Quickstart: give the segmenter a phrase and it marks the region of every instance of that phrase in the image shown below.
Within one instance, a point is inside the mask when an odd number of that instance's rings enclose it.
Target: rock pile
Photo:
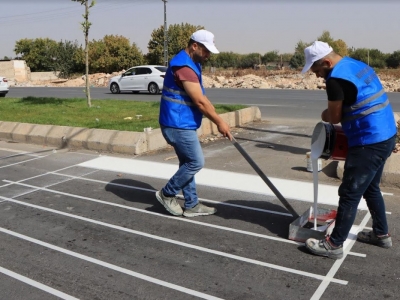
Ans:
[[[246,74],[242,76],[204,74],[203,81],[205,88],[230,88],[253,89],[289,89],[312,90],[325,89],[325,83],[322,78],[318,78],[312,73],[303,74],[290,72],[292,73],[277,73],[269,75],[264,75]],[[85,87],[85,75],[78,78],[66,80],[59,80],[21,83],[17,86],[49,86],[72,87]],[[111,74],[99,73],[89,75],[89,79],[91,87],[107,87],[111,77],[121,74],[125,70]],[[400,92],[400,79],[396,78],[386,78],[381,81],[384,87],[387,92]]]
[[[203,82],[206,88],[246,88],[250,89],[254,88],[265,89],[289,89],[312,90],[325,89],[325,84],[324,79],[316,77],[314,74],[309,73],[307,74],[289,74],[279,75],[263,76],[263,77],[251,74],[238,77],[224,76],[203,76]],[[385,80],[381,80],[382,84],[387,92],[400,92],[400,79],[387,79]]]

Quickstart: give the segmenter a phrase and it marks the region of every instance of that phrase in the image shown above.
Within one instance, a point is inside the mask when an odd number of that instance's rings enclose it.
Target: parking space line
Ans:
[[[155,193],[157,190],[138,187],[122,184],[120,184],[104,181],[94,179],[68,175],[56,172],[53,172],[54,175],[57,175],[69,177],[79,180],[87,181],[104,184],[105,185],[109,185],[121,187],[138,190],[151,192]],[[289,213],[285,213],[281,212],[262,209],[258,208],[235,204],[212,200],[203,198],[199,198],[200,201],[210,203],[240,208],[250,210],[273,214],[281,215],[286,216],[292,217],[293,216]],[[183,199],[183,196],[179,195],[177,196]]]
[[[46,155],[44,156],[37,157],[30,159],[26,160],[16,163],[10,164],[3,166],[0,167],[0,169],[5,168],[16,165],[24,163],[35,160],[47,157],[48,156],[50,155]]]
[[[167,215],[133,207],[114,203],[105,201],[83,196],[67,193],[47,188],[48,187],[41,187],[25,184],[4,180],[2,180],[6,182],[10,182],[10,184],[14,184],[32,188],[34,190],[22,193],[11,198],[14,199],[26,195],[39,190],[46,191],[51,193],[58,194],[70,197],[102,204],[121,208],[138,212],[152,215],[182,222],[185,222],[208,227],[242,234],[267,239],[293,244],[299,245],[303,245],[304,243],[297,242],[281,238],[240,230],[228,227],[201,222],[186,218],[180,218],[173,216]],[[149,190],[143,188],[137,188],[143,190]],[[56,183],[48,186],[56,185]],[[151,190],[150,191],[155,192]]]
[[[356,240],[357,239],[353,239],[348,247],[348,251],[344,250],[344,255],[342,259],[336,260],[324,279],[313,295],[310,300],[319,300],[322,296],[330,283],[330,279],[334,277],[339,269],[343,263],[347,255],[353,246]],[[371,216],[369,212],[364,216],[364,217],[359,226],[362,230],[368,222]]]
[[[213,300],[222,299],[213,296],[190,289],[161,280],[139,273],[105,262],[100,260],[65,249],[21,234],[0,227],[0,232],[10,235],[53,250],[72,256],[79,259],[84,260],[103,267],[134,277],[156,284],[172,289],[194,296],[205,299]],[[63,298],[66,299],[77,299],[75,298]]]
[[[303,271],[298,270],[260,261],[239,256],[190,244],[166,238],[119,226],[83,217],[48,208],[24,202],[1,196],[0,199],[7,200],[10,202],[50,212],[56,214],[76,219],[95,224],[114,229],[126,232],[156,240],[180,246],[224,257],[269,268],[277,270],[320,280],[325,280],[343,285],[347,285],[348,281],[337,279],[331,277],[327,280],[325,276]]]
[[[33,280],[29,278],[4,268],[0,266],[0,273],[2,273],[17,280],[36,288],[58,297],[62,299],[69,300],[78,300],[78,298],[76,298],[67,294],[52,288],[48,286]]]

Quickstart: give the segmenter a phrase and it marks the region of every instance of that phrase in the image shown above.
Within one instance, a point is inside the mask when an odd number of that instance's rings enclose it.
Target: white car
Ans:
[[[147,91],[151,94],[159,94],[163,87],[163,83],[167,67],[158,65],[145,65],[133,67],[129,69],[120,75],[111,78],[109,82],[109,88],[112,94],[118,94],[125,91],[130,91],[134,93],[137,93],[141,91]]]
[[[5,97],[5,95],[9,92],[9,88],[8,81],[5,77],[0,77],[0,97]]]

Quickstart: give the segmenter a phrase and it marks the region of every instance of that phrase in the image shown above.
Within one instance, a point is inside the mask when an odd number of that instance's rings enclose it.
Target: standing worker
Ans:
[[[348,140],[348,153],[345,161],[343,179],[338,191],[339,197],[339,203],[335,226],[330,236],[322,240],[318,240],[311,238],[306,241],[306,246],[309,251],[317,255],[324,256],[334,259],[339,259],[343,257],[343,243],[347,238],[356,216],[358,204],[364,196],[372,218],[372,231],[358,233],[357,240],[384,248],[391,248],[392,240],[388,230],[384,200],[381,193],[379,185],[386,160],[391,154],[395,146],[396,132],[397,131],[393,112],[387,96],[378,77],[372,68],[360,61],[338,55],[327,43],[316,41],[304,50],[306,63],[302,71],[304,73],[311,69],[312,72],[326,80],[326,88],[328,99],[328,108],[323,111],[321,117],[323,121],[335,124],[340,122],[343,130]]]
[[[219,53],[214,44],[214,36],[211,32],[204,30],[199,30],[193,33],[186,48],[180,51],[170,62],[165,77],[161,99],[159,121],[162,133],[168,144],[172,145],[179,160],[179,169],[161,190],[156,192],[156,198],[170,214],[177,216],[182,215],[189,217],[216,214],[216,208],[208,207],[199,202],[196,189],[195,176],[204,166],[204,158],[201,146],[196,131],[200,126],[204,115],[217,125],[218,131],[224,136],[232,140],[229,125],[217,114],[213,105],[205,95],[205,91],[202,82],[202,75],[201,64],[209,58],[211,53]],[[181,207],[177,202],[176,195],[182,190],[185,202],[183,211]]]

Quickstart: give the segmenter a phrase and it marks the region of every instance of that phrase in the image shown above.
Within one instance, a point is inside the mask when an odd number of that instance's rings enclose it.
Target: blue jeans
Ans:
[[[201,146],[197,134],[196,130],[189,130],[166,127],[161,126],[162,133],[168,144],[170,144],[174,148],[179,160],[179,168],[163,189],[164,196],[175,196],[182,190],[185,201],[184,207],[187,209],[191,208],[197,205],[198,199],[195,180],[194,176],[203,168],[205,162]]]
[[[372,226],[373,230],[376,235],[384,235],[388,233],[385,205],[379,186],[384,166],[387,159],[391,154],[395,146],[396,135],[388,140],[374,144],[361,146],[357,146],[349,148],[344,167],[344,172],[342,182],[339,188],[339,205],[334,229],[330,237],[331,242],[337,246],[342,245],[346,239],[354,222],[357,212],[357,208],[362,196],[364,197],[372,217]]]

